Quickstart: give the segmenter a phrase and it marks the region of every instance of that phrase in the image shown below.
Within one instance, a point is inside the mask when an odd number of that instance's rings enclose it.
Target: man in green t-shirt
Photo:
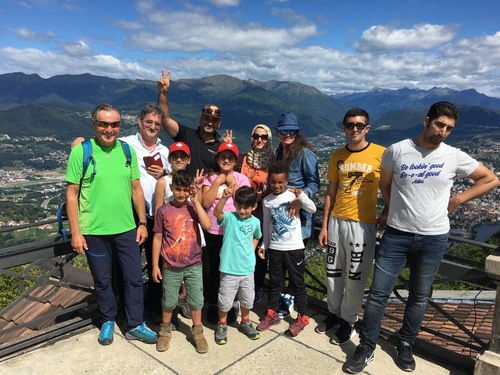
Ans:
[[[86,256],[94,281],[95,293],[102,320],[102,325],[98,340],[101,345],[112,344],[117,308],[116,296],[111,283],[112,275],[113,258],[116,257],[122,271],[124,283],[124,300],[127,330],[125,335],[127,339],[137,339],[147,343],[156,343],[157,335],[148,328],[143,321],[143,298],[142,267],[139,247],[147,238],[144,195],[140,182],[140,174],[134,149],[130,147],[131,161],[127,164],[127,158],[118,139],[120,124],[120,113],[116,107],[108,104],[100,104],[92,113],[92,122],[97,135],[91,140],[93,161],[89,165],[82,180],[83,164],[83,145],[78,145],[73,148],[69,157],[66,174],[67,188],[66,193],[67,211],[71,232],[71,244],[75,252]],[[136,227],[133,214],[133,207],[139,215],[140,225]]]

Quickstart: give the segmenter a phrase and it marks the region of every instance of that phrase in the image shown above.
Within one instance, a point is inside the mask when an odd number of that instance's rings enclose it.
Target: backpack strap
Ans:
[[[84,177],[89,166],[91,163],[93,166],[93,171],[91,175],[91,180],[93,179],[97,171],[96,170],[96,164],[95,160],[92,155],[92,145],[90,139],[86,139],[81,143],[83,147],[83,159],[82,163],[83,163],[82,173],[80,181],[80,189],[83,182]]]
[[[126,167],[129,167],[131,164],[132,157],[131,156],[130,145],[124,141],[118,140],[121,143],[122,149],[125,155],[126,159]]]

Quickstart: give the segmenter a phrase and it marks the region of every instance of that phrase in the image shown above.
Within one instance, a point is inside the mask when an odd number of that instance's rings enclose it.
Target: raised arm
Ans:
[[[224,220],[224,214],[223,210],[225,205],[227,201],[232,195],[233,194],[232,189],[228,188],[226,189],[225,189],[221,198],[215,207],[213,213],[216,219],[220,221]]]
[[[173,119],[170,116],[169,106],[168,101],[168,93],[170,86],[170,82],[171,72],[166,73],[164,69],[162,69],[162,76],[158,82],[158,96],[157,103],[160,108],[164,111],[164,116],[162,121],[162,125],[165,130],[170,137],[173,138],[178,134],[179,130],[179,126],[177,122]]]
[[[460,205],[466,202],[482,196],[495,188],[499,185],[499,179],[494,173],[482,164],[479,165],[472,174],[467,177],[475,181],[474,185],[462,192],[449,198],[448,213],[452,213]]]

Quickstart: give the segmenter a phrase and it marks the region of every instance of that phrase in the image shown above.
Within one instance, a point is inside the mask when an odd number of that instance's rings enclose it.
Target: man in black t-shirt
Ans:
[[[170,70],[167,74],[162,68],[162,76],[158,83],[158,106],[164,111],[165,115],[162,121],[162,125],[166,132],[175,141],[187,143],[191,151],[191,162],[186,169],[194,175],[197,169],[204,169],[205,174],[216,169],[217,165],[215,161],[215,153],[222,142],[232,142],[232,131],[226,131],[226,137],[221,141],[220,135],[217,131],[220,126],[222,114],[220,108],[213,104],[208,104],[203,107],[200,117],[200,123],[197,129],[193,129],[177,123],[170,115],[168,100],[168,93],[170,86],[170,79],[171,75]]]

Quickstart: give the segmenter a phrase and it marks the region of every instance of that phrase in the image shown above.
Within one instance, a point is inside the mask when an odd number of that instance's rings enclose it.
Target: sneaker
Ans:
[[[115,321],[108,321],[104,323],[103,323],[99,334],[98,339],[99,344],[106,346],[106,345],[110,345],[113,341],[113,337],[115,325]]]
[[[255,289],[254,305],[255,305],[261,302],[264,293],[264,289],[262,287]]]
[[[187,303],[186,297],[182,295],[179,295],[178,301],[176,306],[179,312],[184,318],[188,319],[192,319],[191,312],[189,307]]]
[[[326,318],[315,327],[315,332],[322,334],[323,333],[327,333],[331,331],[336,328],[338,329],[342,322],[342,319],[333,314],[329,314]]]
[[[352,357],[347,360],[344,367],[345,371],[349,373],[354,374],[361,372],[366,366],[373,362],[374,358],[374,354],[372,350],[368,346],[360,344],[356,348],[356,350]]]
[[[208,343],[203,333],[203,328],[201,324],[200,325],[194,326],[193,326],[191,330],[192,334],[192,338],[195,346],[196,351],[201,354],[209,352],[208,351]]]
[[[252,340],[256,340],[260,338],[260,334],[259,333],[253,326],[251,321],[247,321],[249,322],[242,322],[240,325],[240,331],[246,335],[246,336]]]
[[[237,302],[235,306],[233,303],[233,306],[229,311],[227,315],[227,324],[232,324],[237,321],[239,309],[239,306]]]
[[[261,320],[257,327],[257,330],[262,332],[265,331],[269,330],[271,326],[279,324],[281,319],[276,311],[269,309],[268,309],[266,313],[266,315],[263,320]]]
[[[227,331],[228,329],[227,324],[219,324],[215,332],[215,342],[219,345],[223,345],[227,343]]]
[[[330,343],[336,345],[343,345],[347,343],[356,335],[356,331],[353,326],[349,323],[345,321],[343,321],[340,326],[330,340]]]
[[[281,319],[285,319],[290,316],[291,311],[293,310],[294,300],[294,296],[287,294],[280,293],[280,302],[279,306],[278,313]]]
[[[142,324],[133,329],[127,331],[125,335],[126,338],[130,340],[139,340],[145,343],[152,344],[157,342],[157,334],[152,331],[146,326],[145,322],[142,323]]]
[[[218,324],[219,318],[218,314],[218,310],[217,305],[210,304],[207,308],[207,319],[208,323],[214,325]]]
[[[396,361],[395,362],[398,367],[402,370],[407,372],[411,372],[415,370],[416,364],[412,354],[412,345],[404,341],[399,341],[399,345],[396,349],[397,353]]]
[[[161,323],[160,326],[160,330],[158,334],[158,339],[156,343],[156,350],[160,352],[162,352],[168,350],[171,337],[172,327],[173,327],[172,323]]]
[[[309,324],[309,320],[307,316],[306,315],[298,314],[297,318],[292,321],[289,326],[289,331],[292,335],[293,336],[297,336],[304,328],[306,326]]]

